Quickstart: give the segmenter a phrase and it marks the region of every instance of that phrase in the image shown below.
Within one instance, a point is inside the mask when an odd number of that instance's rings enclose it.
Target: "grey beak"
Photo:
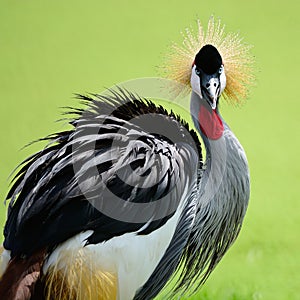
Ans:
[[[220,81],[218,77],[206,75],[201,78],[201,89],[202,93],[213,109],[215,109],[217,104],[218,96],[219,98],[220,88]]]

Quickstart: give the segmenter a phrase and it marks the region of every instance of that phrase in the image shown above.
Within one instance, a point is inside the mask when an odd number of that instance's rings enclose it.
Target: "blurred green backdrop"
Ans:
[[[248,155],[252,178],[251,201],[242,232],[238,240],[214,272],[203,289],[192,299],[300,299],[299,210],[299,122],[298,111],[300,107],[298,96],[299,80],[299,15],[300,8],[299,1],[288,0],[279,2],[254,0],[245,2],[236,0],[218,1],[137,1],[102,1],[48,0],[6,1],[0,0],[0,143],[1,147],[0,166],[0,194],[3,201],[8,189],[8,176],[17,164],[42,145],[37,144],[20,151],[25,144],[62,128],[64,124],[53,122],[60,117],[61,107],[78,105],[72,97],[72,93],[99,92],[115,83],[134,78],[157,75],[156,68],[162,61],[162,55],[172,41],[180,41],[180,31],[193,23],[198,16],[205,25],[211,13],[221,18],[228,31],[240,31],[246,42],[254,45],[253,53],[256,57],[258,80],[249,100],[242,108],[234,108],[224,104],[222,108],[223,115],[241,141]],[[1,226],[5,218],[4,204],[1,209]]]

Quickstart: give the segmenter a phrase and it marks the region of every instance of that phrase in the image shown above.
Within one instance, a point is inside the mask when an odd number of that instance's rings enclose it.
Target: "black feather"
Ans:
[[[221,66],[222,64],[222,58],[220,54],[216,48],[213,46],[208,44],[204,46],[203,46],[197,54],[195,58],[195,62],[196,66],[198,69],[203,71],[207,74],[212,74],[216,73]]]
[[[12,252],[12,256],[28,256],[38,250],[46,247],[50,251],[64,241],[82,231],[93,229],[94,233],[87,239],[87,244],[103,242],[113,237],[141,229],[147,222],[126,222],[114,219],[95,208],[91,203],[94,201],[104,203],[109,199],[109,192],[124,200],[123,206],[114,208],[121,212],[128,202],[146,203],[153,202],[167,196],[180,195],[187,181],[196,172],[198,163],[202,164],[200,144],[196,133],[189,129],[188,125],[172,112],[168,113],[165,109],[122,89],[110,90],[110,95],[76,96],[88,106],[86,110],[77,110],[72,111],[77,117],[69,121],[75,128],[46,137],[50,144],[46,148],[27,159],[16,174],[14,183],[6,198],[10,201],[8,216],[4,231],[5,238],[4,247]],[[149,188],[135,188],[125,183],[121,178],[128,176],[130,170],[143,171],[143,175],[148,184]],[[172,213],[152,221],[140,234],[148,234],[163,225],[174,214]],[[154,134],[152,126],[157,125],[166,129],[164,134]],[[190,161],[180,153],[188,152],[197,157],[198,162]],[[172,207],[157,207],[157,209],[175,212],[177,203]],[[90,201],[86,200],[87,193],[82,193],[82,188],[78,186],[78,179],[85,186]],[[149,114],[148,122],[138,122],[140,117]],[[73,163],[78,163],[81,167],[80,171],[75,172]],[[98,176],[92,176],[91,168],[97,168]],[[161,180],[154,182],[157,174],[161,175]],[[91,160],[91,145],[94,152],[94,158]],[[182,172],[186,172],[186,179],[182,178]],[[133,119],[138,120],[134,124],[129,121]],[[152,217],[157,213],[154,210]]]

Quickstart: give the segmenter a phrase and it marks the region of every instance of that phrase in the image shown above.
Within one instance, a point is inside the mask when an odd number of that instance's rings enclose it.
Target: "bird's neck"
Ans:
[[[190,109],[195,126],[202,138],[206,149],[206,156],[205,167],[199,171],[199,175],[200,179],[198,187],[197,204],[197,211],[190,239],[192,242],[197,241],[195,246],[193,245],[188,261],[197,263],[195,269],[202,271],[200,266],[208,266],[212,270],[238,235],[247,207],[250,190],[249,174],[246,156],[241,145],[235,136],[219,114],[218,109],[212,117],[211,126],[215,126],[218,121],[222,122],[222,125],[217,124],[218,128],[222,131],[219,138],[215,139],[211,139],[203,127],[209,125],[208,121],[202,119],[201,110],[203,108],[205,100],[200,98],[197,94],[192,93]],[[212,261],[208,262],[212,256]]]
[[[247,159],[243,148],[234,134],[226,123],[219,114],[218,109],[215,113],[218,115],[211,117],[221,121],[222,133],[218,139],[210,139],[203,130],[203,123],[201,117],[201,111],[204,99],[201,99],[197,94],[193,93],[191,99],[191,111],[194,123],[202,138],[205,146],[206,154],[205,167],[201,177],[200,185],[201,197],[200,205],[211,205],[216,208],[226,205],[237,208],[233,213],[237,212],[238,215],[237,220],[243,216],[247,206],[249,195],[249,173]],[[218,215],[219,211],[210,210],[212,214],[215,213]],[[210,126],[215,126],[213,123],[217,121],[215,119]],[[199,216],[200,220],[203,217]],[[200,114],[200,121],[198,117]]]
[[[211,147],[210,145],[212,141],[217,141],[221,139],[223,135],[226,125],[219,113],[218,109],[212,111],[212,109],[205,99],[200,98],[199,95],[192,91],[191,99],[190,110],[192,117],[194,123],[197,130],[200,134],[204,142],[207,154],[207,159],[211,158],[210,157]]]
[[[202,120],[201,110],[205,104],[204,103],[205,100],[200,98],[196,93],[192,93],[191,102],[191,113],[196,128],[200,134],[204,143],[206,152],[205,169],[202,175],[201,185],[206,187],[204,188],[205,194],[201,200],[207,203],[213,199],[219,202],[218,198],[225,202],[224,195],[227,195],[228,199],[234,198],[228,191],[233,186],[235,186],[236,198],[240,192],[248,197],[249,187],[249,176],[248,165],[245,153],[241,145],[226,123],[221,117],[217,109],[214,113],[217,114],[212,116],[213,121]],[[203,126],[210,126],[219,126],[220,133],[220,137],[216,139],[211,139],[203,129]],[[215,122],[221,122],[221,124],[215,125]]]

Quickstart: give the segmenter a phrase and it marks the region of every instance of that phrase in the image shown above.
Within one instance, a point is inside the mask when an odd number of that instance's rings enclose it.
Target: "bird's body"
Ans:
[[[194,119],[195,127],[198,128],[206,145],[206,161],[198,176],[201,178],[195,197],[195,205],[192,210],[195,215],[193,226],[188,239],[182,251],[177,257],[172,255],[174,248],[175,241],[172,242],[164,257],[156,269],[149,281],[139,293],[135,299],[141,300],[151,296],[155,296],[165,284],[173,272],[180,260],[183,259],[183,270],[177,284],[178,289],[182,288],[189,293],[205,281],[236,238],[240,230],[245,213],[247,208],[250,190],[250,182],[247,159],[244,151],[241,145],[226,123],[222,120],[224,127],[224,131],[221,138],[217,140],[209,140],[200,129],[200,124],[198,119]],[[191,111],[199,111],[201,101],[195,93],[192,93],[191,102]],[[173,262],[175,267],[168,269],[170,262],[167,257],[173,257]],[[179,224],[178,228],[184,227]]]
[[[8,195],[10,202],[4,233],[4,251],[1,257],[0,299],[99,299],[138,300],[154,298],[177,270],[180,274],[175,291],[194,289],[203,283],[237,237],[246,211],[249,197],[249,174],[247,161],[243,148],[219,114],[218,100],[226,84],[223,62],[217,50],[210,45],[202,47],[197,55],[190,72],[192,90],[191,103],[191,113],[195,127],[202,138],[206,149],[206,164],[202,164],[201,143],[196,133],[179,117],[157,105],[122,89],[114,90],[108,95],[91,97],[80,96],[88,105],[86,110],[74,110],[75,118],[71,120],[72,129],[49,137],[50,145],[24,162]]]
[[[79,118],[71,122],[74,126],[74,130],[63,132],[51,138],[55,143],[34,156],[25,166],[17,182],[10,191],[12,199],[5,231],[6,237],[4,244],[5,249],[13,249],[11,257],[23,255],[32,256],[38,249],[46,249],[42,272],[46,281],[42,284],[48,286],[50,291],[58,291],[55,299],[60,299],[63,290],[67,289],[61,273],[76,274],[71,280],[72,284],[77,287],[81,281],[87,283],[82,288],[81,294],[86,295],[83,291],[90,282],[85,276],[91,277],[88,270],[98,270],[112,280],[111,293],[118,293],[118,299],[132,299],[139,288],[147,281],[166,250],[174,233],[182,211],[193,199],[190,195],[190,190],[197,180],[196,171],[187,171],[194,165],[202,162],[197,160],[197,148],[193,148],[191,137],[185,135],[189,126],[181,124],[180,119],[167,111],[124,91],[110,95],[110,100],[102,98],[95,100],[82,96],[94,108],[81,113]],[[163,199],[168,202],[159,204],[154,211],[139,221],[134,209],[128,208],[127,222],[105,215],[98,206],[101,201],[115,200],[108,191],[125,200],[134,195],[136,203]],[[150,134],[152,125],[158,122],[160,126],[168,126],[173,140],[172,144],[164,137],[160,137]],[[133,170],[140,174],[147,173],[146,187],[134,188],[140,182],[140,177],[130,182],[125,181]],[[127,120],[150,115],[151,123],[131,124]],[[108,210],[112,209],[124,213],[123,203],[106,205]],[[85,197],[96,197],[102,195],[94,204]],[[26,193],[19,193],[26,190],[28,185],[36,188]],[[113,116],[108,116],[105,112],[113,108]],[[96,176],[90,167],[98,167]],[[77,161],[80,164],[77,171],[73,166]],[[95,145],[85,147],[94,139]],[[94,194],[87,195],[84,189]],[[173,200],[179,194],[181,199]],[[101,284],[96,281],[95,288]],[[32,227],[32,222],[39,225]],[[81,267],[75,271],[74,266]]]

